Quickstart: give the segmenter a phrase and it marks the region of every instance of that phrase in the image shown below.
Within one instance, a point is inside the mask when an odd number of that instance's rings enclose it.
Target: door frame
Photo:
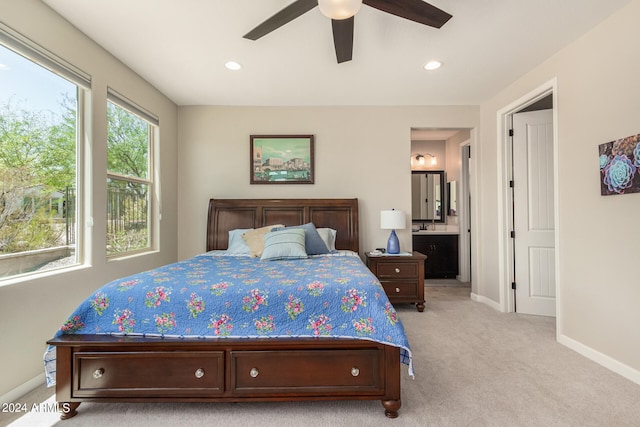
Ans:
[[[471,228],[471,219],[472,213],[469,201],[470,191],[471,173],[469,169],[471,158],[466,158],[467,149],[471,150],[471,138],[459,144],[460,151],[459,156],[461,160],[460,177],[460,186],[458,194],[459,218],[459,274],[458,279],[462,282],[468,282],[473,284],[471,273],[473,271],[471,263],[471,237],[469,231]]]
[[[508,183],[512,178],[512,168],[511,151],[509,131],[512,121],[512,115],[517,112],[550,94],[553,94],[553,151],[554,159],[553,172],[554,178],[555,264],[556,296],[556,323],[559,327],[561,312],[559,308],[559,302],[561,298],[559,233],[560,235],[559,212],[560,207],[558,185],[559,181],[558,158],[558,99],[557,78],[553,78],[532,91],[512,102],[497,112],[497,124],[498,180],[497,184],[498,196],[498,238],[500,307],[503,312],[514,312],[514,297],[511,286],[514,276],[514,259],[513,240],[510,233],[513,229],[512,208],[513,200],[511,188]],[[556,331],[561,330],[557,326]]]

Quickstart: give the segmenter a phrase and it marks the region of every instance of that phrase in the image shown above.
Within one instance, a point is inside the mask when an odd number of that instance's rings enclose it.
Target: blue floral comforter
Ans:
[[[224,252],[212,252],[108,283],[83,302],[60,328],[55,337],[66,334],[98,334],[196,338],[271,338],[294,337],[339,337],[371,340],[399,347],[403,363],[409,366],[409,374],[413,376],[411,352],[402,324],[379,282],[354,252],[347,252],[292,260],[268,261],[242,256],[224,256]],[[44,356],[47,385],[55,385],[55,347],[49,346]]]

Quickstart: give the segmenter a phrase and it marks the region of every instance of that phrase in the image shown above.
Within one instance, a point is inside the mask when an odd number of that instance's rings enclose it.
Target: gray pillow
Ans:
[[[305,240],[305,230],[299,229],[281,229],[283,230],[269,232],[264,235],[264,249],[261,256],[261,260],[265,261],[295,259],[307,258],[304,242]]]
[[[276,230],[289,229],[303,229],[305,232],[305,249],[307,254],[310,255],[328,254],[330,251],[318,232],[314,224],[310,222],[304,225],[279,228]]]

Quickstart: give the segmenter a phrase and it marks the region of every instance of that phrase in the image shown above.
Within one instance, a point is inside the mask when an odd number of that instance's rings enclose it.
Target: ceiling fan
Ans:
[[[354,24],[354,16],[358,11],[363,3],[369,6],[387,13],[422,24],[437,28],[445,24],[453,16],[421,0],[296,0],[256,27],[243,37],[252,40],[256,40],[295,19],[312,9],[318,6],[323,14],[332,19],[332,25],[335,50],[338,64],[352,60]]]

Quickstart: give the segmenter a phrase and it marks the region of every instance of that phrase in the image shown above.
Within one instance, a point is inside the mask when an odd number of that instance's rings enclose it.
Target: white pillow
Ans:
[[[335,243],[336,239],[337,232],[335,229],[327,228],[317,228],[317,231],[329,250],[332,252],[336,251]]]
[[[264,235],[264,248],[262,252],[261,260],[266,261],[273,260],[294,259],[307,258],[307,254],[305,250],[305,229],[294,229],[286,228],[281,230],[269,232]]]
[[[248,246],[245,242],[242,236],[245,232],[252,230],[251,228],[247,229],[234,229],[229,231],[228,243],[228,247],[226,253],[234,255],[250,255],[250,250]]]

